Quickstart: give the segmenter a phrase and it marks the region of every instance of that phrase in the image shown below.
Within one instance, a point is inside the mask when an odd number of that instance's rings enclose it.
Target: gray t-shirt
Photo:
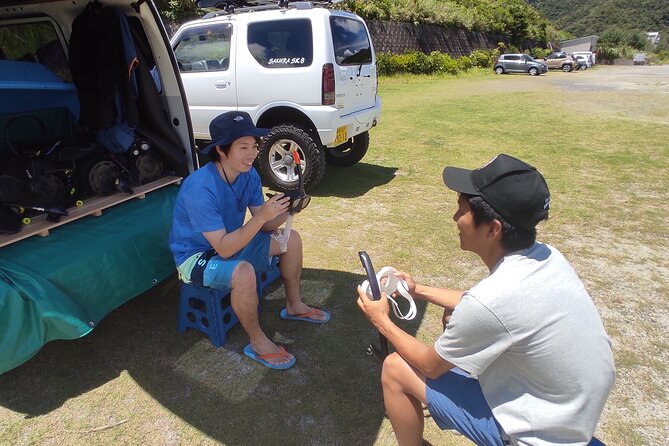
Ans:
[[[436,352],[446,360],[478,377],[483,393],[497,420],[515,445],[585,445],[590,440],[614,382],[615,374],[611,344],[592,300],[573,269],[558,250],[548,245],[535,243],[531,248],[509,254],[500,260],[490,275],[464,294],[444,332],[435,343]]]

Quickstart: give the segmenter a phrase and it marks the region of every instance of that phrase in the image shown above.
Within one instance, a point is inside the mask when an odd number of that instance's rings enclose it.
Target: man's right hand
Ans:
[[[279,193],[274,195],[270,198],[261,206],[257,215],[258,215],[266,222],[273,220],[280,215],[288,211],[289,206],[290,202],[290,197],[281,193]]]
[[[397,271],[393,273],[393,274],[403,280],[404,280],[407,286],[409,293],[412,297],[416,298],[415,293],[416,283],[411,275],[405,272],[401,271]],[[398,297],[398,292],[394,292],[392,297]]]

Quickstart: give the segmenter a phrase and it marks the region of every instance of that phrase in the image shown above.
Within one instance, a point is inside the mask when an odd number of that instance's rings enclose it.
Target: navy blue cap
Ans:
[[[239,138],[247,136],[262,137],[269,135],[270,129],[261,128],[257,128],[254,124],[250,116],[247,112],[239,111],[231,111],[222,114],[213,119],[209,126],[210,135],[212,142],[201,150],[200,152],[206,155],[210,153],[213,148],[218,145],[226,145],[230,144]]]
[[[483,167],[473,170],[451,167],[446,167],[443,172],[443,179],[446,186],[455,191],[470,195],[480,196],[499,214],[509,223],[519,228],[530,228],[548,217],[550,198],[549,189],[543,176],[532,166],[518,159],[508,155],[500,154]]]

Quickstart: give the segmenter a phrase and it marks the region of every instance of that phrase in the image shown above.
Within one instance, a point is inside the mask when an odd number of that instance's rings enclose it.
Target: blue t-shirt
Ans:
[[[169,243],[176,265],[180,265],[192,255],[213,248],[202,233],[224,229],[229,233],[235,231],[243,225],[247,208],[251,206],[260,206],[264,202],[260,177],[254,168],[245,173],[240,173],[231,186],[235,193],[220,174],[215,163],[211,162],[194,172],[184,180],[175,202],[173,223]]]

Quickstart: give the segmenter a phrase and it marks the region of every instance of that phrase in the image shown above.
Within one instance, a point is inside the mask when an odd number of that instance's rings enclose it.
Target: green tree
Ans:
[[[154,0],[156,6],[165,19],[174,23],[180,23],[184,21],[201,15],[196,5],[196,0]]]

